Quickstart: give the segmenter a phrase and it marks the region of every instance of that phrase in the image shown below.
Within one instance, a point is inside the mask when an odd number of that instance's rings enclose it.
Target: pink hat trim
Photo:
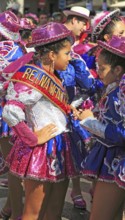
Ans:
[[[102,18],[102,19],[97,25],[94,29],[92,33],[92,40],[94,43],[96,39],[97,40],[99,36],[104,29],[110,22],[114,16],[116,16],[120,14],[120,9],[117,9],[113,11],[106,14],[105,17]]]

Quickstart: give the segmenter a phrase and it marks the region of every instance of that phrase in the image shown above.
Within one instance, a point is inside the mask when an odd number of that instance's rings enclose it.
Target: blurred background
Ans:
[[[124,16],[125,12],[125,1],[121,0],[78,0],[80,1],[76,0],[11,0],[13,1],[5,0],[0,0],[0,10],[3,11],[5,10],[7,5],[10,4],[9,1],[12,5],[12,2],[16,3],[15,6],[16,7],[17,7],[20,12],[20,13],[25,14],[31,12],[29,13],[34,13],[38,15],[42,13],[43,12],[51,15],[53,13],[57,11],[60,11],[64,9],[68,9],[75,5],[83,6],[84,7],[88,8],[91,12],[91,14],[96,13],[103,10],[112,10],[116,8],[120,8],[123,13]]]

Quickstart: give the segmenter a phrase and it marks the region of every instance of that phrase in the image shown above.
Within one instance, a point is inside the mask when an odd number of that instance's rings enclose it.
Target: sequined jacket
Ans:
[[[116,83],[111,83],[107,88],[105,93],[100,101],[99,105],[98,106],[98,116],[96,117],[90,117],[83,120],[80,123],[83,127],[96,136],[96,140],[104,145],[108,147],[119,146],[124,146],[125,144],[125,123],[124,104],[123,97],[125,93],[125,91],[124,86],[120,84],[120,87],[116,86]],[[123,92],[124,89],[124,94]]]

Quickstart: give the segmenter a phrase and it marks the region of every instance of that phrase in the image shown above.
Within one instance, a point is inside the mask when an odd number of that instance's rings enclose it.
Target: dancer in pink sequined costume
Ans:
[[[61,215],[69,180],[69,178],[79,175],[79,170],[77,169],[76,162],[73,157],[72,148],[69,136],[68,115],[70,110],[68,105],[67,94],[56,70],[65,70],[69,62],[70,58],[71,45],[74,43],[74,39],[71,33],[63,24],[54,22],[34,29],[32,33],[32,42],[26,45],[30,47],[34,46],[37,52],[37,58],[34,62],[23,66],[17,71],[18,67],[14,72],[15,63],[9,69],[13,74],[8,89],[8,93],[6,97],[8,101],[4,108],[3,117],[16,133],[18,137],[7,159],[8,164],[11,172],[16,175],[24,179],[25,191],[25,201],[24,212],[22,218],[24,220],[38,219],[40,208],[41,210],[41,215],[40,219],[57,220],[61,219]],[[56,125],[58,131],[54,132],[55,137],[51,136],[49,141],[43,140],[45,139],[38,130],[51,123]],[[34,128],[36,132],[34,134]],[[7,69],[5,71],[6,74]]]

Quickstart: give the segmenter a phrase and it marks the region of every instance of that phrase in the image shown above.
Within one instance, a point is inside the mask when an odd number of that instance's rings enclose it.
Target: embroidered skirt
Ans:
[[[103,143],[96,142],[94,146],[90,151],[85,160],[83,160],[81,165],[83,169],[82,172],[83,176],[87,177],[98,178],[98,180],[106,182],[114,182],[120,187],[125,189],[125,148],[123,147],[118,146],[112,147],[107,147],[102,144]]]
[[[45,144],[33,147],[32,148],[26,145],[18,138],[16,140],[14,146],[13,146],[11,151],[7,158],[7,164],[9,167],[10,172],[22,178],[30,178],[42,181],[50,181],[55,182],[63,180],[66,178],[72,178],[80,175],[80,171],[77,164],[76,160],[73,155],[72,147],[74,147],[75,146],[71,143],[70,138],[68,133],[65,133],[60,135],[61,138],[58,144],[56,138],[51,139],[51,141]]]

